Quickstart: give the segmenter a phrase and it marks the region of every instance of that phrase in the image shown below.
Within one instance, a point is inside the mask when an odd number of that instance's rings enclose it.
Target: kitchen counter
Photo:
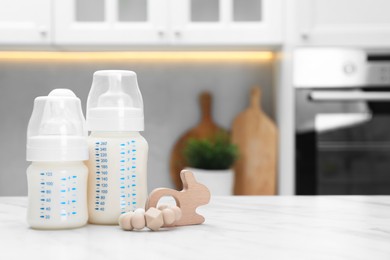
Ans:
[[[157,232],[148,231],[132,232],[124,232],[117,226],[108,226],[88,225],[82,228],[70,230],[40,231],[28,228],[25,220],[27,201],[26,197],[0,197],[0,259],[65,259],[69,260],[86,259],[128,259],[192,259],[196,260],[207,259],[340,259],[390,259],[390,196],[346,196],[290,197],[212,197],[211,203],[198,209],[206,218],[206,222],[201,225],[174,228]]]

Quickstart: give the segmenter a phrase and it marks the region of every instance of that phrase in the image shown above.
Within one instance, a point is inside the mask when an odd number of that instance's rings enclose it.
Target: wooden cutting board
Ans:
[[[188,165],[184,157],[183,153],[185,146],[189,139],[194,138],[207,138],[212,137],[216,134],[221,132],[221,131],[225,132],[225,130],[221,128],[213,121],[212,116],[211,110],[212,102],[212,97],[210,93],[204,91],[200,96],[201,119],[199,124],[181,136],[174,146],[171,153],[170,164],[170,171],[171,177],[177,189],[182,189],[182,183],[180,177],[180,172]]]
[[[235,174],[235,180],[234,195],[272,195],[276,194],[276,177],[277,155],[277,130],[275,125],[271,120],[261,109],[260,103],[261,95],[260,88],[253,88],[250,97],[250,103],[249,107],[237,116],[234,121],[232,127],[232,142],[238,146],[239,150],[239,157],[234,166]]]

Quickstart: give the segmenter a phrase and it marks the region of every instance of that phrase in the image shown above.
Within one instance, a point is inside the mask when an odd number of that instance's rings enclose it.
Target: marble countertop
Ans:
[[[27,201],[26,197],[0,197],[0,259],[65,259],[69,260],[88,259],[128,259],[192,259],[196,260],[207,259],[355,259],[390,259],[390,196],[354,196],[304,197],[277,196],[273,197],[213,197],[209,205],[199,208],[199,212],[207,218],[203,225],[179,227],[157,232],[148,231],[134,232],[126,232],[115,226],[106,226],[88,225],[82,228],[70,230],[40,231],[28,228],[25,220]]]

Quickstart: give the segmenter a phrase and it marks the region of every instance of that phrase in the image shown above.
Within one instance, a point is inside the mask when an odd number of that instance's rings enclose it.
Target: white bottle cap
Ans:
[[[87,131],[85,125],[85,120],[82,112],[80,100],[71,90],[65,89],[56,89],[50,92],[48,96],[37,97],[34,102],[34,108],[28,125],[27,136],[27,161],[81,161],[88,160],[88,148],[86,139],[87,135]]]
[[[144,121],[143,102],[137,81],[136,73],[132,71],[116,70],[105,70],[103,71],[96,71],[93,76],[93,81],[91,89],[89,93],[87,104],[87,129],[90,131],[144,131]]]

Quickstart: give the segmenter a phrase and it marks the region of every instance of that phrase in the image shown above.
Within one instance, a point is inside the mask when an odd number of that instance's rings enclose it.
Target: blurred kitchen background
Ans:
[[[198,124],[201,119],[199,96],[206,91],[212,95],[212,117],[216,124],[236,136],[233,141],[238,147],[238,157],[233,169],[243,175],[254,175],[260,189],[252,194],[390,194],[390,143],[390,95],[386,91],[390,84],[390,2],[385,0],[67,0],[0,0],[0,141],[2,148],[0,152],[0,196],[27,195],[26,169],[29,163],[25,161],[26,130],[35,97],[48,94],[53,88],[70,88],[81,99],[84,110],[94,71],[105,69],[134,70],[137,74],[145,106],[145,131],[142,133],[149,143],[148,180],[149,190],[159,187],[175,187],[175,182],[170,173],[170,159],[175,144],[183,134]],[[263,119],[238,121],[249,123],[232,130],[236,118],[258,95]],[[266,130],[252,132],[252,122],[256,127],[267,125]],[[243,181],[240,188],[243,194],[251,186]],[[248,148],[247,142],[253,136],[256,147]],[[246,165],[264,170],[247,172]],[[253,87],[260,87],[260,92],[253,91]],[[271,187],[270,192],[260,187]]]

